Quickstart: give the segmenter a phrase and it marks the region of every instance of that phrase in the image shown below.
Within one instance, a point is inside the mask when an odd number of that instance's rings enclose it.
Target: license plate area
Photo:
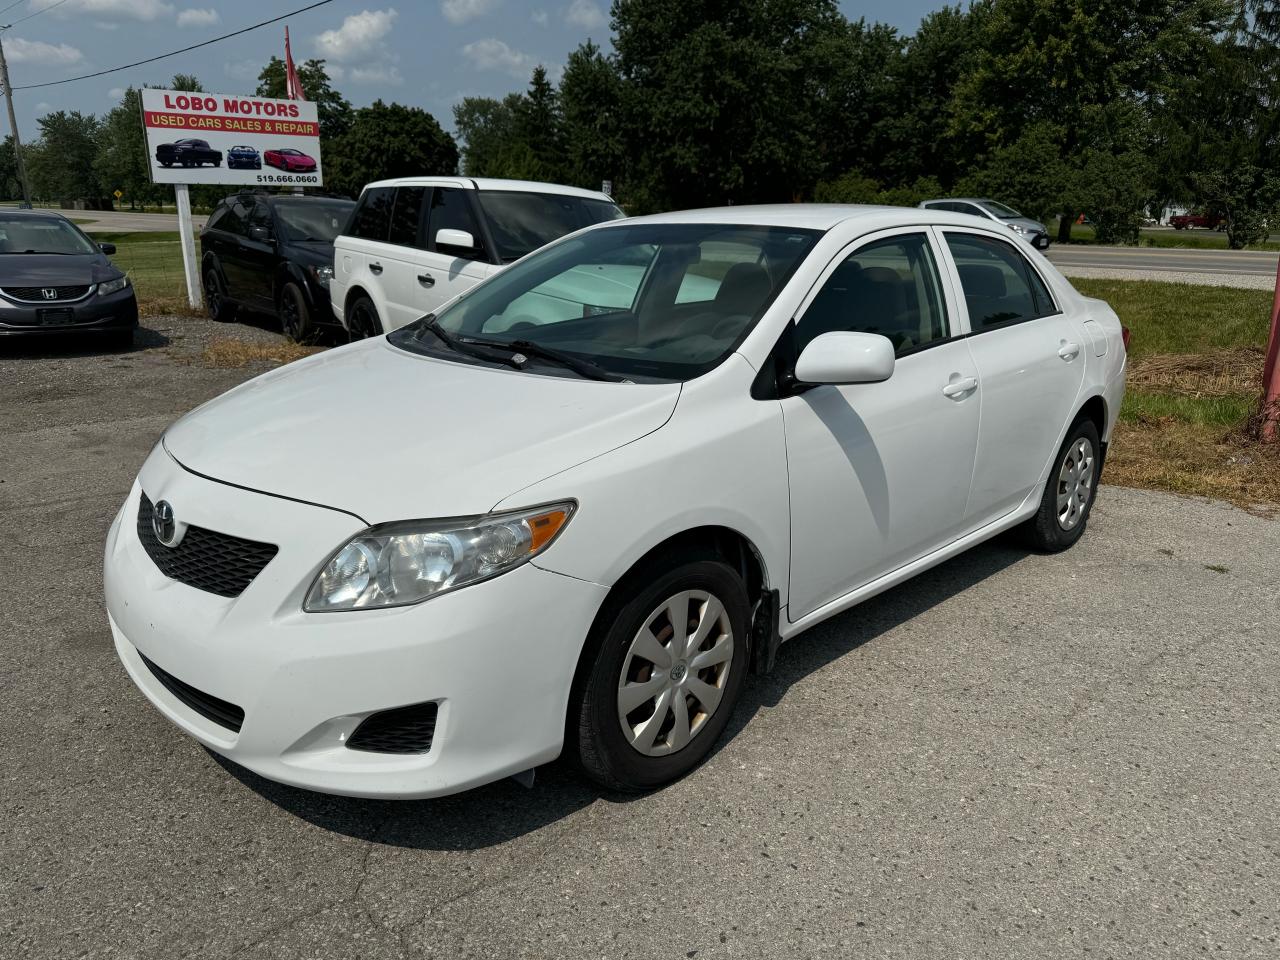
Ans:
[[[47,308],[36,310],[37,321],[38,325],[64,325],[76,322],[75,311],[69,308]]]

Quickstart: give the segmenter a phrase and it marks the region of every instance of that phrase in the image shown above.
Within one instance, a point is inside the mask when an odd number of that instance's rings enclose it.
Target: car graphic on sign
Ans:
[[[197,167],[207,163],[216,166],[221,166],[223,156],[222,152],[212,148],[206,139],[186,138],[170,143],[159,144],[156,149],[156,160],[164,167],[170,167],[176,164],[186,167]]]
[[[314,172],[316,168],[316,162],[314,158],[296,149],[290,147],[264,151],[263,160],[268,165],[289,172]]]
[[[259,152],[251,146],[237,145],[230,148],[227,152],[227,168],[232,169],[261,169],[262,161]]]

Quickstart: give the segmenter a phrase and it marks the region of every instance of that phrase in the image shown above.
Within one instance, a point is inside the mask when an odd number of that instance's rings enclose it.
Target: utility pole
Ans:
[[[2,84],[7,107],[8,116],[14,147],[16,167],[23,194],[23,207],[31,208],[31,195],[13,103],[12,93],[6,61],[4,54],[2,42],[0,42],[0,84]],[[0,26],[0,34],[8,29],[10,25]]]

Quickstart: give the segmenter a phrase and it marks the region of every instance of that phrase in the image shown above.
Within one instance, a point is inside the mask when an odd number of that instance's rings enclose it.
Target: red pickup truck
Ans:
[[[1188,229],[1199,227],[1211,229],[1221,229],[1225,224],[1225,219],[1221,214],[1213,213],[1211,214],[1190,214],[1176,215],[1169,218],[1169,224],[1177,230]]]

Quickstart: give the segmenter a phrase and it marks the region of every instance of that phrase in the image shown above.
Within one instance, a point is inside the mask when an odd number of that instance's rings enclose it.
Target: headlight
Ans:
[[[98,284],[98,295],[108,295],[124,289],[129,286],[129,280],[127,276],[121,276],[121,277]]]
[[[1016,232],[1021,234],[1026,232],[1025,228],[1022,225],[1011,223],[1010,222],[1009,227]]]
[[[323,265],[310,267],[314,279],[322,288],[327,288],[334,275],[334,268],[330,265]]]
[[[567,523],[576,508],[572,501],[465,521],[410,521],[371,528],[344,545],[329,561],[310,587],[303,607],[308,613],[399,606],[417,603],[444,592],[494,577],[517,567],[545,549]]]

